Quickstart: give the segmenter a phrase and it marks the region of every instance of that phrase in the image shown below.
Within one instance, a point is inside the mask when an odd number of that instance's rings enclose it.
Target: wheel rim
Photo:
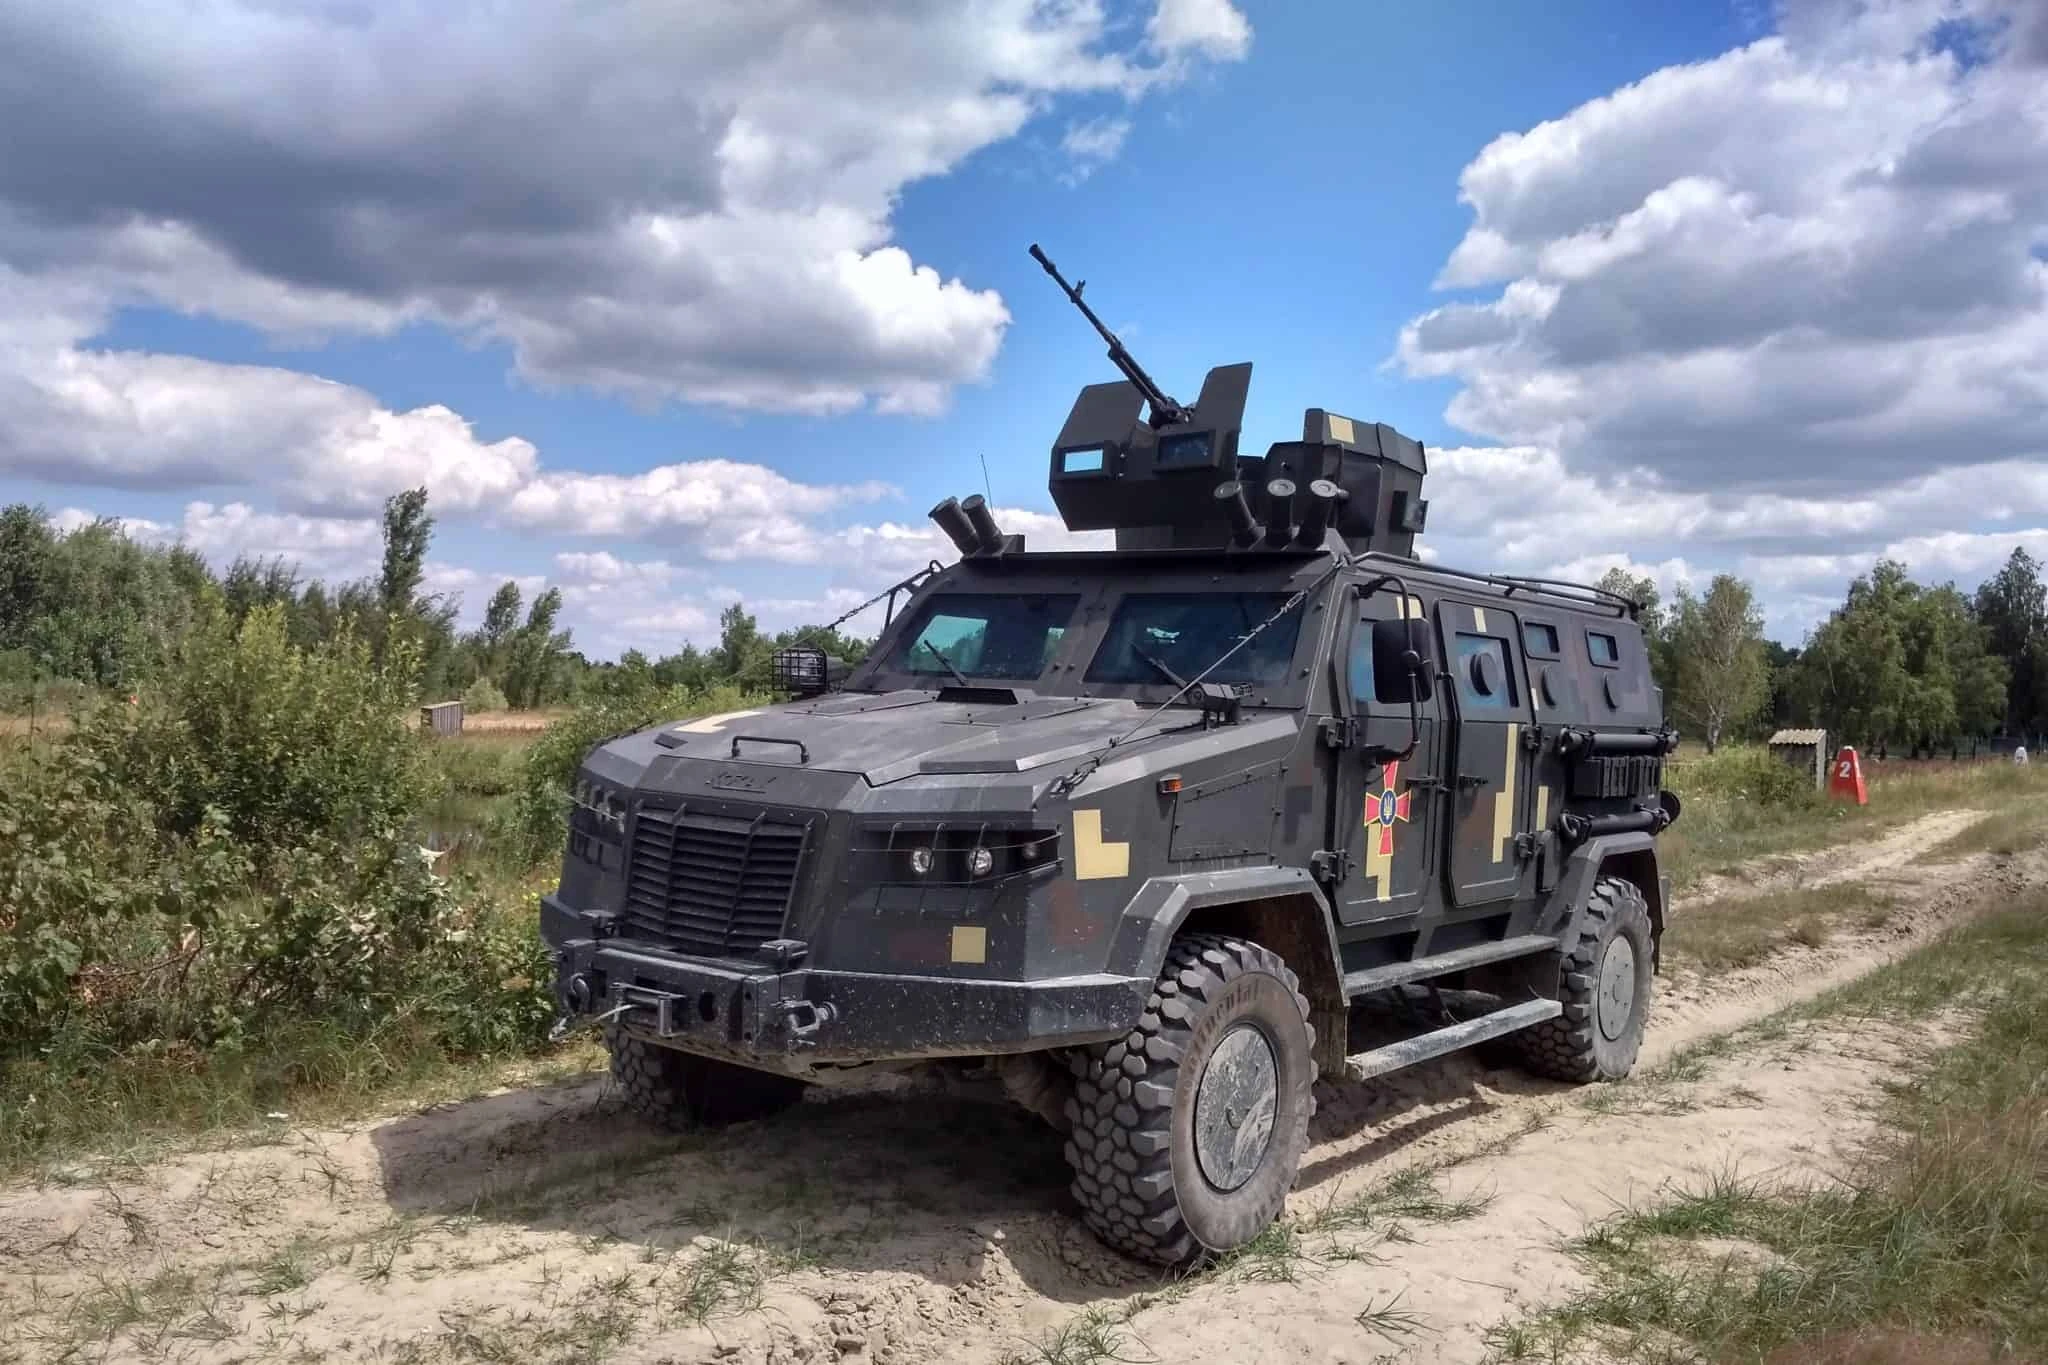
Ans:
[[[1636,954],[1631,941],[1617,936],[1608,944],[1603,958],[1596,1002],[1596,1012],[1602,1036],[1611,1041],[1620,1038],[1628,1029],[1634,1008]]]
[[[1197,1089],[1194,1118],[1194,1149],[1204,1177],[1219,1190],[1232,1191],[1242,1186],[1257,1171],[1269,1147],[1278,1103],[1277,1061],[1270,1042],[1258,1027],[1241,1023],[1230,1029],[1212,1052]]]

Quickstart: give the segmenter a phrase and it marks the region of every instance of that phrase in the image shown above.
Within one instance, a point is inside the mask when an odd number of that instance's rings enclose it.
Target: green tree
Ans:
[[[1978,588],[1973,603],[1974,615],[1985,630],[1987,650],[2006,664],[2010,681],[2005,714],[2000,719],[2009,733],[2035,732],[2048,723],[2048,586],[2043,585],[2039,563],[2022,547],[2016,546],[2002,568]]]
[[[1682,586],[1673,607],[1666,643],[1672,679],[1667,703],[1681,722],[1697,728],[1710,754],[1727,736],[1748,724],[1769,701],[1769,671],[1762,634],[1762,616],[1749,585],[1730,574],[1716,575],[1704,596],[1696,598]]]
[[[1813,633],[1795,668],[1791,691],[1804,715],[1855,744],[1897,744],[1919,751],[1991,728],[2006,711],[2007,664],[1987,649],[1987,632],[1952,584],[1930,589],[1911,581],[1903,564],[1884,559],[1850,585],[1845,602]]]
[[[58,540],[42,508],[17,503],[0,510],[0,651],[26,647],[31,624],[47,610],[49,590]]]
[[[769,643],[761,636],[754,617],[736,602],[723,609],[720,616],[720,642],[712,656],[712,665],[720,680],[738,682],[743,686],[761,686],[767,682]]]
[[[386,500],[383,517],[383,557],[377,592],[385,612],[392,617],[412,616],[417,610],[416,594],[423,577],[425,556],[431,541],[434,519],[427,510],[427,490],[423,486],[395,494]]]
[[[503,690],[510,704],[515,708],[530,709],[550,700],[550,688],[556,669],[570,643],[570,633],[555,629],[562,601],[560,589],[549,587],[534,599],[524,623],[509,643]]]
[[[506,580],[494,593],[487,606],[478,635],[478,642],[493,669],[502,663],[501,652],[518,628],[523,596],[516,581]]]

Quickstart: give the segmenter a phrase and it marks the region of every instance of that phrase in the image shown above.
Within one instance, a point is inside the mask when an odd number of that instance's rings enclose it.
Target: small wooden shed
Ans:
[[[442,736],[460,734],[463,727],[464,710],[462,701],[455,700],[421,706],[421,727],[429,733]]]
[[[1817,791],[1825,785],[1828,759],[1826,730],[1821,729],[1782,729],[1773,734],[1766,743],[1773,755],[1797,770],[1810,776]]]

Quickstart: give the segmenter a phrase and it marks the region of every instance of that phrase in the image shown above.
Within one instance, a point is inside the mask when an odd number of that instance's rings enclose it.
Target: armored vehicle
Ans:
[[[1654,839],[1679,813],[1661,770],[1678,736],[1665,723],[1633,602],[1587,587],[1420,561],[1427,451],[1391,427],[1310,408],[1299,439],[1241,450],[1250,364],[1211,369],[1192,408],[1164,394],[1034,245],[1031,251],[1103,335],[1125,379],[1084,388],[1049,451],[1049,493],[1069,529],[1113,531],[1113,549],[1046,553],[1003,531],[983,497],[946,498],[930,514],[960,552],[891,589],[887,624],[857,667],[799,648],[776,656],[785,701],[656,726],[598,745],[581,764],[560,887],[541,901],[565,1021],[602,1021],[622,1092],[648,1116],[691,1125],[765,1115],[818,1086],[909,1068],[983,1078],[1063,1130],[1074,1202],[1099,1237],[1136,1257],[1176,1265],[1245,1244],[1278,1215],[1305,1148],[1315,1083],[1353,1083],[1482,1042],[1544,1076],[1582,1083],[1624,1077],[1637,1058],[1670,900]],[[1377,1001],[1412,1026],[1354,1050]]]

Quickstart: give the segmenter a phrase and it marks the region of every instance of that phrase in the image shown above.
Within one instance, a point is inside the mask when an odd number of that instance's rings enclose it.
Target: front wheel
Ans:
[[[628,1106],[645,1119],[675,1130],[718,1126],[772,1115],[800,1101],[806,1085],[795,1079],[664,1047],[611,1025],[606,1034],[613,1075]]]
[[[1642,891],[1630,881],[1607,876],[1595,883],[1580,928],[1559,959],[1559,998],[1564,1006],[1562,1016],[1507,1036],[1529,1070],[1552,1079],[1575,1082],[1613,1081],[1625,1078],[1632,1070],[1642,1044],[1653,987],[1654,930]]]
[[[1232,1249],[1256,1238],[1278,1215],[1295,1179],[1314,1105],[1314,1033],[1296,977],[1276,954],[1254,942],[1219,934],[1189,934],[1176,939],[1137,1027],[1125,1039],[1084,1049],[1074,1058],[1075,1088],[1066,1110],[1072,1128],[1064,1152],[1075,1173],[1071,1189],[1091,1229],[1108,1244],[1142,1260],[1173,1266]]]

